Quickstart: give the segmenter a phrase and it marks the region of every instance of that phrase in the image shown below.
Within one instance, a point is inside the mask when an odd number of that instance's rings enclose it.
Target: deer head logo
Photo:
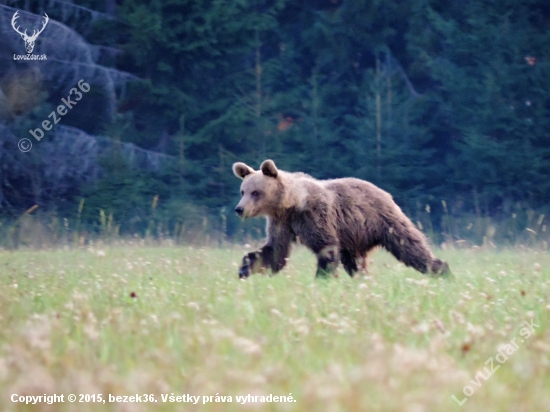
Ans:
[[[13,16],[11,23],[14,30],[19,34],[20,34],[25,43],[25,47],[28,54],[32,53],[34,48],[36,39],[46,26],[49,20],[49,19],[46,13],[44,13],[45,17],[40,30],[33,30],[33,35],[27,35],[27,29],[23,32],[20,31],[19,27],[16,27],[16,20],[19,18],[18,11],[16,11]]]

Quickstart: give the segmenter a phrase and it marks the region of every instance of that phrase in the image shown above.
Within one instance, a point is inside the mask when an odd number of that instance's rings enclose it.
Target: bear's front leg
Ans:
[[[328,246],[321,249],[317,254],[316,252],[318,263],[316,275],[317,278],[327,278],[332,275],[336,277],[336,269],[338,265],[340,260],[339,251],[337,246]]]
[[[271,269],[272,273],[276,273],[282,269],[286,264],[289,255],[291,250],[291,245],[297,238],[288,225],[273,221],[268,219],[267,230],[268,236],[267,243],[258,250],[247,254],[243,257],[242,264],[239,271],[239,278],[244,279],[254,273],[267,269]]]
[[[273,251],[272,247],[266,245],[257,251],[251,252],[247,254],[243,257],[241,266],[239,270],[239,278],[242,279],[246,278],[252,274],[259,272],[268,267],[271,266]]]

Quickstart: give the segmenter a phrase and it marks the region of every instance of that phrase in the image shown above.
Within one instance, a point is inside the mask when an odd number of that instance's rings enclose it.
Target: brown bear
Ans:
[[[284,267],[292,245],[297,239],[316,254],[318,263],[316,277],[324,277],[334,273],[340,261],[351,277],[358,269],[357,260],[362,258],[366,261],[366,254],[377,245],[385,248],[404,264],[424,273],[443,275],[449,273],[449,265],[433,255],[424,236],[405,215],[389,194],[371,183],[354,178],[346,178],[330,180],[317,180],[304,173],[291,173],[278,170],[273,160],[264,160],[258,172],[241,162],[233,164],[233,173],[243,180],[241,187],[241,199],[235,209],[236,213],[243,218],[262,216],[267,217],[267,242],[263,247],[244,256],[239,273],[239,278],[245,278],[253,273],[269,267],[274,274]]]

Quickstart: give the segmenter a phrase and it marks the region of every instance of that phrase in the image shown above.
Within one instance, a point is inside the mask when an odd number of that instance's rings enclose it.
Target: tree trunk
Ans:
[[[382,157],[381,141],[382,137],[381,132],[382,124],[381,117],[382,119],[381,108],[380,78],[381,74],[380,65],[380,61],[378,57],[376,59],[376,139],[377,143],[376,147],[377,155],[377,176],[379,180],[381,179]]]

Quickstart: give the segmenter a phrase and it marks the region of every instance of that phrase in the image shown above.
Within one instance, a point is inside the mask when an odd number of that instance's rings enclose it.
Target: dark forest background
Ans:
[[[11,247],[49,240],[82,242],[102,236],[132,236],[185,241],[202,238],[242,240],[262,235],[263,221],[242,222],[232,213],[239,196],[239,182],[231,172],[232,162],[243,161],[257,168],[265,158],[273,158],[282,170],[306,172],[319,179],[353,176],[370,181],[392,193],[398,204],[436,242],[511,243],[545,241],[550,187],[550,3],[546,0],[397,0],[393,1],[361,0],[162,0],[0,1],[0,245]],[[51,20],[38,39],[34,53],[48,55],[48,61],[29,62],[13,61],[13,54],[24,54],[23,41],[10,25],[15,10],[20,10],[22,27],[39,27],[44,11]],[[30,135],[82,78],[92,90],[37,143]],[[33,150],[22,154],[16,146],[21,138],[31,138]]]

